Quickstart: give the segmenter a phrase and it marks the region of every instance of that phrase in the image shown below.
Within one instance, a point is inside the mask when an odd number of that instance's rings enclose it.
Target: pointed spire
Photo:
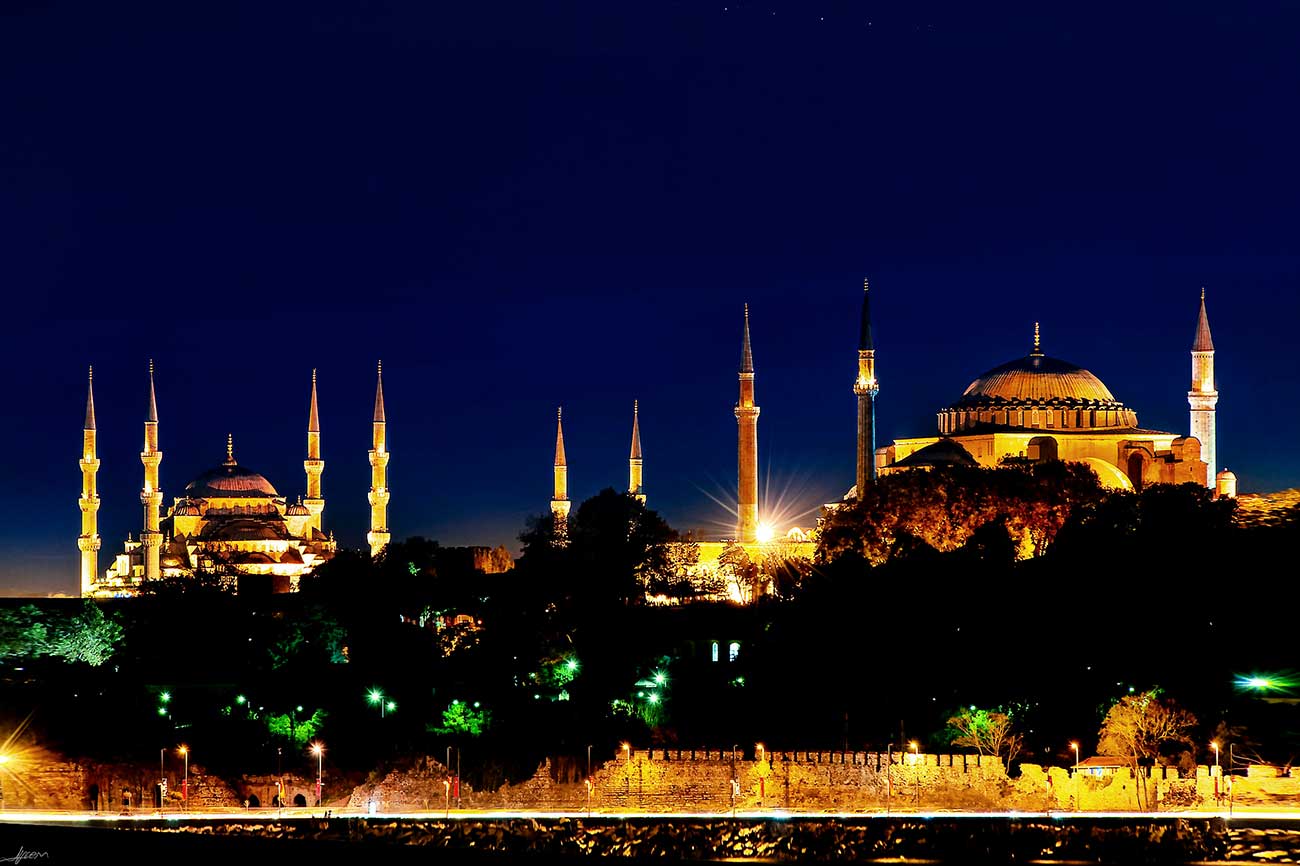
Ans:
[[[1210,352],[1214,351],[1205,303],[1205,289],[1202,287],[1199,313],[1194,343],[1192,352]]]
[[[313,367],[312,374],[311,394],[310,403],[308,433],[320,432],[317,401],[317,371]]]
[[[235,465],[236,462],[233,456],[233,433],[228,433],[226,449],[226,458],[225,465]]]
[[[555,462],[555,467],[567,466],[564,446],[562,426],[562,407],[557,408],[557,434],[556,439]]]
[[[748,304],[744,304],[744,327],[743,331],[741,373],[754,373],[752,351],[750,337]]]
[[[869,304],[869,284],[867,278],[863,280],[864,292],[861,313],[859,350],[874,350]]]
[[[157,423],[158,421],[154,381],[154,364],[153,359],[149,359],[149,407],[148,411],[147,422]]]
[[[634,422],[633,426],[630,459],[642,459],[642,451],[639,430],[639,401],[634,399]]]
[[[93,366],[88,368],[88,390],[84,430],[95,430],[96,426],[94,409],[93,392]]]
[[[1041,347],[1040,328],[1039,322],[1035,321],[1034,325],[1033,348],[1031,354],[1034,355],[1042,355]]]
[[[382,359],[377,364],[377,386],[375,402],[374,417],[373,419],[375,423],[382,423],[386,422],[382,385]]]

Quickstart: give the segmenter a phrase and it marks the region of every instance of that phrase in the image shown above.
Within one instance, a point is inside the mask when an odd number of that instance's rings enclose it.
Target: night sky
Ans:
[[[1282,4],[970,4],[805,2],[221,2],[209,3],[8,2],[0,12],[0,270],[4,294],[0,592],[76,592],[80,436],[87,364],[94,364],[99,429],[101,570],[139,524],[147,359],[155,358],[166,504],[199,472],[221,460],[229,431],[238,457],[292,497],[302,492],[310,369],[319,368],[327,524],[347,546],[363,543],[375,360],[384,359],[394,539],[419,534],[450,544],[508,544],[550,498],[555,407],[563,403],[572,499],[625,483],[633,398],[640,399],[648,502],[678,528],[722,532],[736,485],[734,415],[742,304],[750,302],[766,492],[796,512],[839,496],[853,483],[857,314],[863,275],[871,278],[878,362],[880,442],[935,431],[934,415],[983,370],[1026,353],[1038,319],[1046,352],[1092,369],[1147,427],[1186,433],[1191,344],[1199,289],[1205,285],[1218,357],[1220,459],[1250,492],[1300,485],[1300,374],[1292,341],[1300,316],[1299,12]]]

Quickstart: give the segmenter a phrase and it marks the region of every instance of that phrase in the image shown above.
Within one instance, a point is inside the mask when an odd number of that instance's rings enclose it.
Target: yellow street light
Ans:
[[[1075,799],[1075,807],[1076,811],[1080,809],[1080,798],[1079,787],[1080,783],[1079,776],[1079,743],[1076,741],[1071,741],[1069,745],[1074,752],[1075,761],[1074,766],[1074,782],[1076,790]]]
[[[188,747],[182,744],[177,750],[184,757],[184,770],[182,796],[183,806],[188,809]]]
[[[317,806],[323,803],[322,796],[323,764],[323,745],[319,743],[313,743],[311,747],[311,753],[318,758],[317,798]]]

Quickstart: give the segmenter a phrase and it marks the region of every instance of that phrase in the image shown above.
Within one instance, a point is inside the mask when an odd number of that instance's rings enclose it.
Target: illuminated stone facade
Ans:
[[[1139,489],[1157,483],[1213,485],[1213,477],[1203,454],[1203,442],[1196,437],[1140,428],[1135,411],[1123,405],[1097,377],[1084,368],[1043,354],[1037,323],[1030,354],[995,368],[975,379],[956,402],[938,413],[939,436],[900,439],[876,452],[876,466],[880,474],[956,463],[992,467],[1018,461],[1064,460],[1085,463],[1095,470],[1104,486],[1122,489]],[[1209,338],[1203,307],[1200,327]],[[1212,409],[1208,427],[1213,434]],[[1208,373],[1212,382],[1212,357]],[[1198,352],[1193,350],[1194,368]]]

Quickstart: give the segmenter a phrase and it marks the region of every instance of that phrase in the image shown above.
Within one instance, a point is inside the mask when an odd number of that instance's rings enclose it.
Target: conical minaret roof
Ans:
[[[557,467],[563,467],[567,466],[566,457],[564,447],[562,424],[562,407],[557,409],[557,433],[556,438],[555,461],[554,465]]]
[[[1202,287],[1199,312],[1194,343],[1192,352],[1210,352],[1214,351],[1205,303],[1205,291]]]
[[[154,381],[154,364],[152,358],[149,361],[149,402],[148,413],[146,422],[157,423],[158,421]]]
[[[642,459],[642,454],[641,441],[639,431],[639,401],[634,400],[634,419],[631,444],[630,459]]]
[[[748,304],[744,304],[744,323],[743,327],[741,373],[754,373],[753,359],[750,336]]]
[[[377,385],[374,414],[373,422],[380,423],[386,422],[382,385],[382,361],[379,361],[377,367]]]
[[[96,428],[93,393],[93,366],[88,368],[88,388],[84,429],[87,430],[95,430]]]
[[[864,291],[861,312],[859,350],[874,350],[869,303],[869,281],[864,277]]]
[[[308,433],[319,433],[320,429],[318,413],[317,396],[317,371],[313,367],[312,376]],[[377,415],[382,413],[382,407],[377,408]]]

